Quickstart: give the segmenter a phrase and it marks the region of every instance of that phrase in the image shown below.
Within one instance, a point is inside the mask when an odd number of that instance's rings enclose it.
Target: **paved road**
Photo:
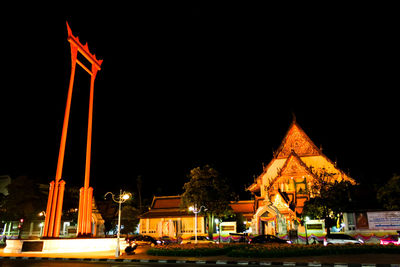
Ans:
[[[0,261],[0,266],[5,267],[26,267],[24,266],[31,267],[69,267],[67,266],[76,267],[97,267],[101,266],[108,267],[114,267],[121,266],[128,267],[128,266],[135,267],[144,267],[143,265],[141,266],[138,264],[133,264],[115,263],[109,262],[111,263],[93,263],[75,262],[71,262],[39,261],[17,260],[2,260],[4,261]]]
[[[53,261],[21,260],[0,260],[0,266],[5,267],[26,267],[24,266],[33,267],[69,267],[67,266],[76,267],[120,267],[118,266],[125,267],[160,267],[160,264],[146,263],[132,263],[104,262],[106,263],[100,262],[92,262],[88,263],[84,262],[67,262]],[[199,264],[168,264],[168,267],[199,267]],[[213,267],[218,265],[211,265],[207,264],[207,266]],[[226,266],[238,266],[236,265],[223,265]]]
[[[18,260],[2,260],[4,261],[0,261],[0,266],[5,267],[26,267],[24,266],[33,267],[69,267],[67,266],[76,267],[116,267],[120,266],[129,267],[127,266],[134,267],[147,267],[143,265],[145,264],[114,263],[116,262],[103,263],[99,263],[71,262],[48,261],[38,261]],[[149,267],[154,266],[156,265],[147,265]]]

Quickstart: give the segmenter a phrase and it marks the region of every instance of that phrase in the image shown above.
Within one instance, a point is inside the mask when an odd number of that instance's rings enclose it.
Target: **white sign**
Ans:
[[[387,211],[383,212],[367,212],[368,221],[369,225],[369,229],[374,230],[400,230],[400,211]]]

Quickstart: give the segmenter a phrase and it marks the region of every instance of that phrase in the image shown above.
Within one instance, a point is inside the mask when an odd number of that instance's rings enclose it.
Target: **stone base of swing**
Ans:
[[[14,240],[10,239],[6,240],[6,246],[3,252],[6,253],[40,252],[47,253],[65,253],[86,252],[90,252],[111,251],[116,249],[117,238],[72,238],[70,239],[52,239],[30,240]],[[123,246],[121,243],[125,243],[125,239],[121,239],[120,244],[121,250]]]

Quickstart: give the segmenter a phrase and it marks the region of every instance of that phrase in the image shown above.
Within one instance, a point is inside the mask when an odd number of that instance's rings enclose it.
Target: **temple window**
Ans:
[[[140,232],[143,233],[147,233],[146,220],[142,219],[141,221],[140,219]]]
[[[148,233],[155,233],[157,232],[157,228],[159,220],[155,219],[150,219],[149,222],[149,228]]]
[[[193,218],[182,218],[182,233],[192,233],[194,232],[193,227],[194,229],[193,225],[194,226]]]

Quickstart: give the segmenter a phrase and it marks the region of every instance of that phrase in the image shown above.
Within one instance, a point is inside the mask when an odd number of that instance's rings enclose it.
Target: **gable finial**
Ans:
[[[296,121],[296,116],[294,112],[292,112],[292,122],[295,123]]]

